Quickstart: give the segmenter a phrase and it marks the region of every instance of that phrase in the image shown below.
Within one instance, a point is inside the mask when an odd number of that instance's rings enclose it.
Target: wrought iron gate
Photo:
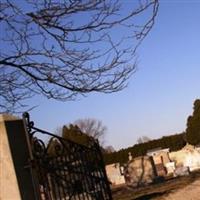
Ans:
[[[39,191],[39,199],[46,200],[112,200],[112,198],[108,180],[106,174],[103,160],[100,148],[98,142],[92,139],[89,146],[81,145],[48,132],[35,127],[33,122],[31,122],[28,113],[24,113],[23,117],[29,134],[31,151],[32,153],[31,165],[35,174],[34,178],[36,183],[37,191]],[[49,141],[48,145],[36,137],[37,133],[41,134],[45,134],[51,137]]]

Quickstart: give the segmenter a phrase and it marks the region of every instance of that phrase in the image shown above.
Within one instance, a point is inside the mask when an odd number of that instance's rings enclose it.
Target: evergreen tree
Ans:
[[[187,123],[186,136],[187,142],[193,145],[196,145],[200,143],[200,99],[196,99],[198,100],[195,100],[193,110],[193,115],[188,117]]]
[[[88,146],[90,142],[94,140],[94,138],[90,136],[89,136],[81,131],[79,127],[76,125],[70,124],[68,127],[66,126],[63,127],[63,131],[62,136],[64,138],[72,141],[79,144],[83,145]]]

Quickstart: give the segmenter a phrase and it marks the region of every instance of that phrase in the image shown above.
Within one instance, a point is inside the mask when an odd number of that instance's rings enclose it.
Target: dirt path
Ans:
[[[166,194],[161,197],[162,196],[152,199],[155,200],[200,200],[200,180],[197,180],[192,183],[191,183],[187,186],[181,189],[176,190],[172,191],[168,194]]]
[[[195,172],[190,174],[190,176],[177,177],[177,178],[166,180],[165,182],[154,184],[144,187],[138,188],[134,188],[126,187],[126,185],[120,186],[122,187],[117,187],[112,189],[113,199],[116,200],[169,200],[200,200],[200,170],[199,172]]]

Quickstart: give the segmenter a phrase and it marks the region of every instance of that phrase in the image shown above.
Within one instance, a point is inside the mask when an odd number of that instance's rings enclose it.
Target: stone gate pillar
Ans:
[[[2,114],[4,115],[0,115],[0,200],[35,200],[39,199],[39,195],[36,191],[33,182],[32,170],[29,165],[30,155],[30,150],[27,138],[27,133],[24,126],[23,120],[7,114]]]

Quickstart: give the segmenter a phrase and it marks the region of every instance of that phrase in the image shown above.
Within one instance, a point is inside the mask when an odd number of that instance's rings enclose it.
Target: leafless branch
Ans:
[[[2,0],[0,3],[0,23],[1,29],[0,42],[0,104],[1,112],[12,112],[19,108],[24,106],[24,100],[31,97],[36,94],[43,95],[47,97],[62,101],[71,100],[75,100],[78,95],[83,95],[92,92],[102,92],[107,93],[116,92],[126,87],[127,79],[135,72],[136,66],[135,57],[137,48],[152,28],[158,11],[158,0],[143,0],[133,1],[128,4],[124,1],[112,0],[103,1],[103,0],[70,1],[64,0],[57,1],[45,0],[26,0],[20,1]]]
[[[92,118],[87,118],[83,119],[80,119],[75,121],[74,124],[78,126],[82,132],[88,135],[93,137],[94,138],[99,140],[101,144],[102,145],[104,141],[103,142],[107,129],[107,127],[103,125],[103,123],[99,120]]]

